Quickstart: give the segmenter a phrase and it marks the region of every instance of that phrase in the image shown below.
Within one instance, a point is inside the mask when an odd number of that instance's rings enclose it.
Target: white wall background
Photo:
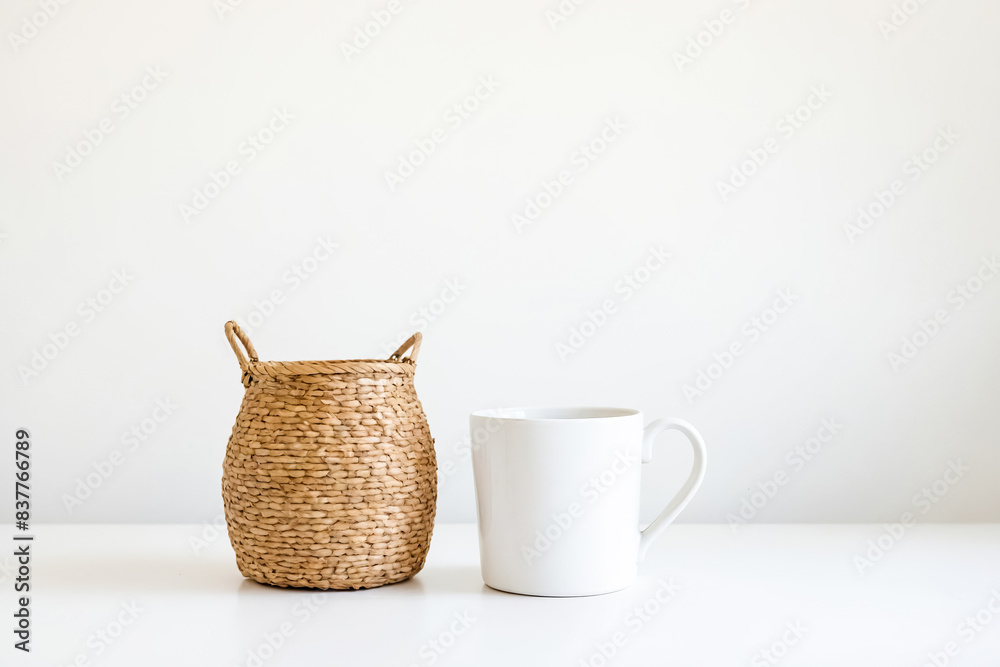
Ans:
[[[962,308],[954,291],[1000,250],[996,183],[1000,173],[1000,6],[985,0],[908,3],[915,14],[886,38],[878,27],[894,13],[893,1],[587,2],[553,29],[545,15],[557,2],[403,2],[387,27],[350,61],[341,48],[386,2],[244,2],[222,16],[210,0],[165,3],[110,0],[68,3],[44,22],[37,1],[7,1],[1,24],[0,307],[4,313],[1,439],[11,451],[16,426],[33,430],[36,519],[63,522],[210,521],[220,513],[221,461],[242,392],[239,369],[221,329],[228,318],[248,319],[256,302],[280,289],[285,301],[251,334],[263,359],[381,357],[453,280],[462,293],[427,324],[416,382],[443,462],[455,465],[440,485],[439,520],[474,521],[471,469],[463,450],[467,412],[499,404],[603,404],[639,407],[650,417],[676,414],[700,426],[712,452],[706,483],[681,520],[724,522],[760,484],[782,470],[788,479],[753,521],[890,521],[917,507],[913,496],[940,479],[952,460],[970,469],[919,517],[928,521],[1000,521],[1000,459],[995,415],[1000,393],[1000,280],[988,281]],[[682,440],[666,437],[644,475],[644,514],[652,516],[684,479],[691,456]],[[520,234],[510,218],[564,168],[573,183]],[[725,202],[716,184],[770,136],[778,151]],[[446,138],[414,173],[391,192],[383,174],[439,127]],[[910,362],[895,370],[887,356],[940,308],[949,319]],[[851,243],[844,227],[897,178],[906,186],[885,214]],[[617,309],[580,350],[563,361],[555,348],[607,298]],[[205,209],[186,223],[180,209],[231,159],[242,169]],[[694,402],[682,392],[732,342],[743,342],[745,352]],[[628,300],[614,286],[662,245],[673,257]],[[601,156],[580,172],[573,156],[611,117],[627,126]],[[682,72],[673,57],[725,8],[732,20]],[[830,417],[844,426],[801,470],[786,458]],[[792,307],[754,341],[743,324],[762,314],[781,288],[797,296]],[[903,166],[949,128],[959,137],[916,181]],[[252,161],[239,146],[267,125],[276,108],[295,117]],[[457,128],[446,113],[476,90],[480,76],[496,79],[497,89]],[[60,179],[54,166],[108,118],[113,131]],[[283,276],[312,253],[319,236],[340,244],[298,287]],[[159,398],[176,403],[176,411],[132,450],[122,435],[152,416]],[[832,95],[791,136],[776,124],[807,101],[815,86]],[[80,330],[35,376],[21,378],[36,353],[73,323]],[[71,512],[64,503],[117,449],[120,464]],[[141,83],[149,66],[167,74],[125,117],[119,98]],[[83,308],[123,269],[134,278],[99,313]]]

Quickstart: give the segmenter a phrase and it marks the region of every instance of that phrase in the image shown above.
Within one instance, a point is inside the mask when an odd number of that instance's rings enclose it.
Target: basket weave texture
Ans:
[[[260,362],[255,349],[236,323],[228,322],[224,330],[240,364],[246,391],[228,444],[223,467],[222,493],[230,538],[241,574],[256,581],[277,586],[328,589],[368,588],[407,580],[422,569],[430,543],[436,506],[436,464],[432,438],[412,381],[422,334],[416,333],[387,360]]]

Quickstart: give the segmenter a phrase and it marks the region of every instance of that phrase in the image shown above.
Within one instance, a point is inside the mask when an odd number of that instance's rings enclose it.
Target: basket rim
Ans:
[[[413,375],[416,366],[415,362],[408,358],[397,360],[375,359],[311,360],[287,361],[248,360],[248,371],[249,375],[269,377],[352,374],[361,375],[377,373],[385,373],[401,375]]]

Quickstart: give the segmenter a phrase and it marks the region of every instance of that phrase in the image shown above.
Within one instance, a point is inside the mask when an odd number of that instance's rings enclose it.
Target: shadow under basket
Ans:
[[[224,330],[240,364],[245,394],[228,444],[223,469],[222,492],[229,535],[241,574],[258,582],[277,586],[328,589],[369,588],[407,580],[422,569],[430,543],[436,506],[436,464],[432,438],[412,381],[422,336],[418,331],[386,360],[261,362],[250,340],[235,322],[227,323]]]

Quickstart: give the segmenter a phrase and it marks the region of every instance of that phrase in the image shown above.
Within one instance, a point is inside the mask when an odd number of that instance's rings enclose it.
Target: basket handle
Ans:
[[[246,350],[250,361],[257,362],[258,358],[255,348],[247,336],[235,321],[230,321],[225,324],[225,330],[226,336],[236,355],[241,369],[245,374],[249,372],[249,364],[240,347],[237,343],[237,339]]]
[[[412,346],[412,349],[406,359],[414,363],[416,363],[422,340],[422,333],[418,331],[406,340],[395,352],[390,355],[389,360],[404,360],[401,355]]]

